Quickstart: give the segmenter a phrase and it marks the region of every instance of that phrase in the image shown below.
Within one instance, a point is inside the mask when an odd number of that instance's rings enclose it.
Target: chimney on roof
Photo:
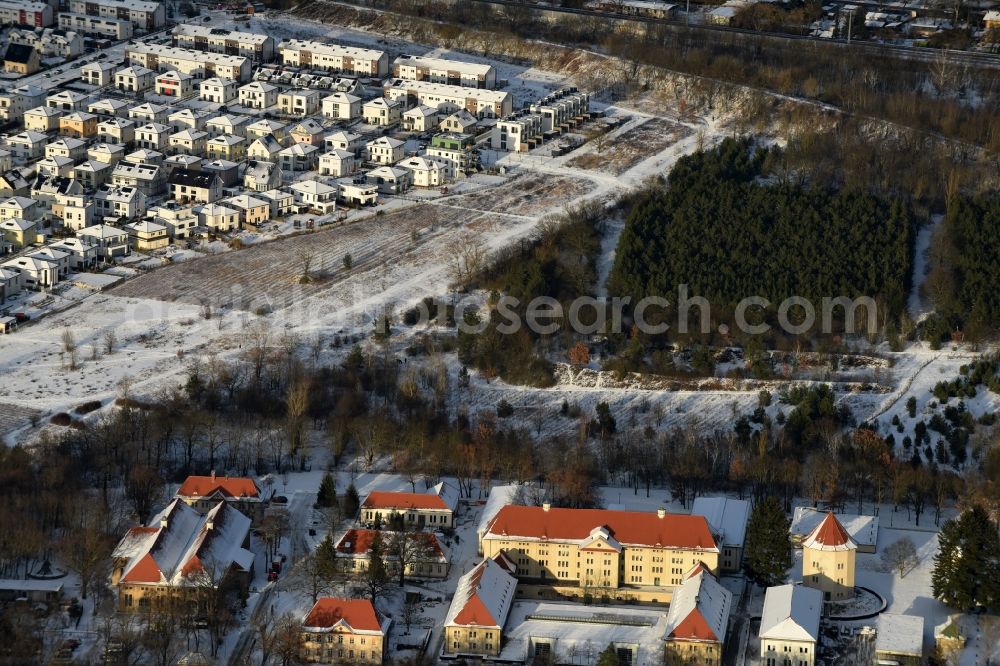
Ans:
[[[211,479],[214,483],[216,477],[214,468],[211,472]]]
[[[206,530],[211,532],[214,528],[214,520],[210,518],[206,522]]]
[[[160,528],[163,529],[167,529],[168,525],[168,519],[166,516],[162,516],[160,520]]]
[[[665,516],[665,509],[661,507],[657,509],[657,514],[658,518],[663,519]]]
[[[548,502],[544,502],[542,506],[544,512],[548,512],[550,510],[551,506],[552,505]]]

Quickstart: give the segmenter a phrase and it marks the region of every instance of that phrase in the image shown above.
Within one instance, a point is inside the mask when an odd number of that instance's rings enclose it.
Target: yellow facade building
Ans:
[[[661,509],[654,513],[589,509],[554,508],[546,504],[540,507],[507,505],[502,508],[479,539],[483,555],[489,559],[504,552],[515,565],[521,596],[577,598],[602,602],[622,601],[669,602],[674,590],[684,582],[685,574],[701,563],[714,574],[718,575],[719,551],[706,519],[702,516],[669,514]]]
[[[370,600],[322,597],[318,599],[303,621],[300,634],[301,642],[300,656],[303,662],[326,664],[356,664],[369,665],[382,663],[385,637],[389,626],[389,620],[380,617]]]
[[[857,545],[831,511],[823,520],[802,542],[803,552],[803,584],[823,592],[824,601],[837,601],[853,598],[855,581],[855,562]]]
[[[485,559],[459,580],[453,600],[445,619],[443,655],[455,657],[466,656],[494,657],[500,654],[502,647],[502,634],[515,597],[518,581],[512,574],[515,567],[511,561],[501,554],[493,558]]]

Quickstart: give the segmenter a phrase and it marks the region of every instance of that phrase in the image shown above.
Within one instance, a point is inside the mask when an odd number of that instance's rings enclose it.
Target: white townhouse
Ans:
[[[351,175],[355,169],[355,158],[354,154],[345,150],[335,149],[331,151],[323,154],[319,158],[319,166],[318,168],[320,175],[336,177],[341,177]]]
[[[122,159],[125,154],[125,146],[113,143],[97,143],[88,148],[87,157],[91,160],[113,165]]]
[[[346,131],[339,131],[324,137],[324,146],[327,151],[338,150],[344,150],[352,153],[357,157],[362,157],[365,151],[366,143],[362,135]]]
[[[45,106],[67,112],[79,111],[83,110],[88,96],[77,92],[64,90],[46,96]]]
[[[317,209],[323,214],[334,212],[339,188],[335,185],[330,185],[317,181],[307,180],[294,183],[289,187],[297,204],[308,206],[311,209]]]
[[[235,80],[212,77],[201,82],[199,89],[199,98],[203,101],[220,104],[227,104],[238,99],[239,94],[238,90],[239,86]]]
[[[146,207],[146,196],[135,187],[127,186],[101,185],[98,189],[93,198],[96,205],[96,214],[99,219],[109,218],[114,219],[137,219],[145,213]]]
[[[130,143],[134,141],[135,133],[135,122],[130,119],[113,118],[98,123],[97,130],[97,140],[104,143],[121,145]]]
[[[124,100],[109,98],[105,98],[93,102],[88,105],[87,111],[92,114],[97,115],[100,120],[116,118],[127,118],[130,103]],[[112,79],[110,83],[114,82],[112,72]]]
[[[114,64],[104,61],[95,61],[84,65],[80,67],[81,77],[84,83],[98,87],[102,87],[110,85],[114,82],[114,75],[116,68]]]
[[[389,165],[396,163],[403,158],[404,141],[390,137],[382,136],[371,141],[366,144],[366,153],[367,161],[378,164]]]
[[[815,666],[820,620],[823,604],[823,594],[819,589],[790,584],[767,588],[759,631],[760,642],[760,663],[764,666]]]
[[[70,0],[68,4],[71,12],[78,14],[106,18],[115,18],[129,21],[137,28],[148,31],[164,26],[166,22],[166,13],[164,3],[151,0]]]
[[[412,184],[417,187],[439,187],[447,182],[448,166],[442,162],[435,159],[422,156],[415,156],[399,162],[397,166],[410,171],[412,175]]]
[[[37,290],[48,289],[58,284],[58,267],[52,262],[42,258],[22,256],[0,263],[0,269],[5,269],[9,271],[15,271],[21,274],[23,287]]]
[[[173,110],[171,107],[147,102],[131,107],[128,111],[128,118],[138,122],[142,121],[162,123],[166,123]]]
[[[172,42],[175,47],[215,53],[245,56],[259,63],[271,62],[275,56],[275,39],[268,34],[232,30],[216,27],[210,24],[182,23],[172,29]]]
[[[134,65],[115,72],[114,79],[115,88],[123,92],[140,93],[152,89],[155,83],[156,76],[154,71],[144,67]]]
[[[248,141],[252,141],[265,136],[273,136],[278,142],[283,141],[286,137],[286,124],[276,120],[270,119],[261,119],[246,126],[245,131],[245,135]]]
[[[351,94],[343,92],[336,92],[322,99],[321,103],[322,115],[327,118],[338,120],[352,120],[361,116],[362,110],[362,102],[361,98]]]
[[[107,225],[101,224],[85,228],[77,232],[77,236],[82,242],[97,248],[98,259],[111,263],[116,257],[125,256],[129,253],[128,236],[127,230]]]
[[[376,126],[385,126],[392,125],[401,121],[404,107],[404,101],[400,100],[391,101],[380,97],[365,102],[362,107],[362,113],[365,123]]]
[[[496,87],[496,70],[492,65],[413,55],[401,55],[392,63],[392,76],[398,78],[474,88],[492,89]]]
[[[91,16],[70,12],[59,12],[58,17],[58,24],[61,29],[74,31],[87,36],[106,38],[116,41],[129,40],[133,35],[134,27],[131,21],[116,18]]]
[[[303,117],[319,113],[321,96],[320,92],[316,90],[302,89],[291,89],[282,92],[278,95],[277,102],[280,112],[285,115]]]
[[[353,74],[359,76],[380,78],[389,75],[389,56],[383,51],[344,46],[323,42],[292,39],[279,43],[278,50],[283,64],[312,69],[319,69],[336,72]]]
[[[239,104],[248,108],[262,110],[273,106],[277,103],[278,93],[278,87],[263,82],[255,81],[239,87]]]
[[[154,87],[156,94],[178,98],[182,98],[192,95],[194,91],[194,81],[192,76],[173,70],[162,73],[156,76]]]

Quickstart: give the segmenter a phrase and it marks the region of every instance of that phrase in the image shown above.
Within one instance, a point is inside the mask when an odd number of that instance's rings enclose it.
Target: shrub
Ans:
[[[101,408],[102,405],[100,401],[89,401],[77,406],[74,410],[74,413],[81,415],[89,413]]]
[[[51,417],[50,422],[54,425],[66,427],[72,424],[72,419],[70,415],[64,412],[61,412],[56,414]]]

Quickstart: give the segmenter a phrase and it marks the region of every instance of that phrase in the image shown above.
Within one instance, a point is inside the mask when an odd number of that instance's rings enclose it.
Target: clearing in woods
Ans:
[[[331,288],[352,276],[406,262],[442,263],[442,252],[462,229],[502,235],[507,228],[553,211],[594,189],[593,183],[565,177],[533,174],[516,177],[491,190],[445,198],[434,202],[379,215],[344,226],[325,229],[161,268],[114,287],[110,295],[230,307],[245,310],[280,310]],[[345,254],[352,255],[352,269],[342,267]],[[301,280],[307,271],[310,279]]]
[[[668,147],[692,134],[693,130],[689,127],[664,118],[653,118],[648,121],[627,131],[605,145],[600,152],[596,152],[598,140],[585,145],[588,151],[573,158],[567,162],[568,166],[599,171],[616,175],[624,173],[645,159],[662,151]]]

